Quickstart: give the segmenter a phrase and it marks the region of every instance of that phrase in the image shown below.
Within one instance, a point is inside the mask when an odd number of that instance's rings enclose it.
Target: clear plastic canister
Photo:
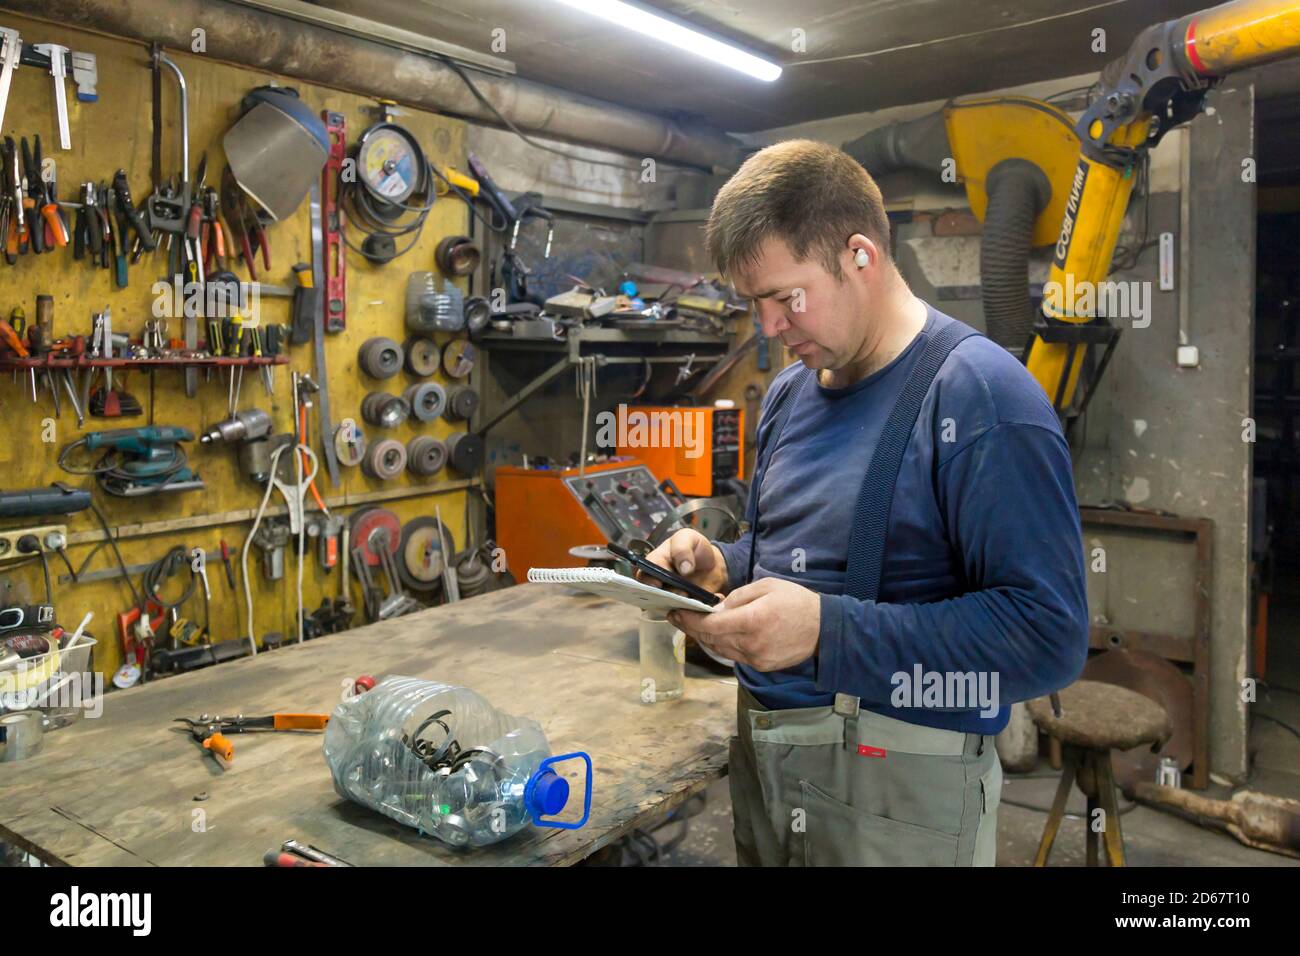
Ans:
[[[339,704],[331,716],[324,738],[324,754],[339,794],[457,847],[488,845],[507,838],[531,822],[544,826],[575,826],[541,819],[558,814],[570,801],[569,783],[555,771],[547,738],[536,721],[503,713],[471,689],[411,677],[387,676],[369,690]],[[588,771],[584,814],[580,826],[589,812],[591,779]]]

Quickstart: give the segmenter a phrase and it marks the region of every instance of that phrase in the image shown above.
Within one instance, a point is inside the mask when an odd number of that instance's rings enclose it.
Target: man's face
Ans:
[[[753,302],[765,336],[778,339],[809,368],[834,370],[843,367],[859,353],[865,337],[870,295],[868,277],[860,275],[847,244],[841,257],[842,278],[836,280],[815,257],[799,263],[783,240],[772,238],[765,242],[754,265],[731,276],[737,293]]]

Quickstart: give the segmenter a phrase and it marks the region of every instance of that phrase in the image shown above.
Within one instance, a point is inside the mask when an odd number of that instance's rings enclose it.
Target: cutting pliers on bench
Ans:
[[[173,721],[187,724],[191,734],[206,750],[227,763],[233,762],[234,752],[233,743],[227,738],[226,734],[265,731],[324,730],[329,719],[328,714],[280,713],[271,715],[255,717],[236,716],[226,717],[203,714],[196,718],[178,717]]]

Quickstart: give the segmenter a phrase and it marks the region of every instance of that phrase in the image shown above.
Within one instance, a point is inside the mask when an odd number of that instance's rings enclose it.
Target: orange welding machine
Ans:
[[[727,480],[744,478],[744,411],[738,408],[671,406],[631,406],[620,413],[618,454],[636,456],[661,480],[669,480],[683,495],[706,497],[728,493]]]
[[[654,474],[638,459],[625,459],[587,466],[583,476],[576,467],[564,469],[501,466],[495,472],[496,541],[503,548],[508,567],[517,580],[524,580],[530,567],[572,567],[582,562],[568,553],[572,547],[644,540],[675,507],[661,490]]]

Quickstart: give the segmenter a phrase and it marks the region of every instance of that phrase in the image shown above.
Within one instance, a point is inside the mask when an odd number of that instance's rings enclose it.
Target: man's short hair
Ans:
[[[706,229],[707,249],[723,276],[756,263],[763,244],[772,236],[784,240],[797,261],[815,258],[838,280],[842,275],[840,261],[848,237],[858,232],[871,239],[888,259],[890,235],[889,223],[880,189],[863,166],[837,147],[811,140],[788,140],[770,146],[749,157],[721,189],[713,203]]]

